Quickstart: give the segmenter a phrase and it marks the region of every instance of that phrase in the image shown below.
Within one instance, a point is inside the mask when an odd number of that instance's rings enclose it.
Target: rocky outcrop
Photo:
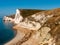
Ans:
[[[3,20],[5,21],[14,22],[14,21],[15,20],[10,17],[4,16]]]

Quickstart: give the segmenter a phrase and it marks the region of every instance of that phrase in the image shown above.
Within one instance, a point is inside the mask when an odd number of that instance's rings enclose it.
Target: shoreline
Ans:
[[[24,39],[25,34],[26,34],[30,31],[28,30],[27,32],[25,28],[19,28],[18,26],[14,26],[13,28],[16,32],[16,35],[13,39],[3,45],[14,45],[18,43],[18,42],[22,40],[23,37]],[[20,29],[17,29],[18,28]],[[22,29],[24,30],[21,30]]]

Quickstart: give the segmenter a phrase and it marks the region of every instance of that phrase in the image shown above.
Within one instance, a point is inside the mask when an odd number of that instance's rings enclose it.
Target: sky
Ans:
[[[0,16],[13,14],[17,11],[15,10],[19,8],[20,9],[42,9],[47,10],[51,9],[60,8],[60,0],[0,0]]]

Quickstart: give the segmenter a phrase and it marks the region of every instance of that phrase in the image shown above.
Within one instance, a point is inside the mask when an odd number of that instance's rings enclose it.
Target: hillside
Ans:
[[[46,11],[44,10],[33,9],[20,9],[21,13],[22,16],[25,17],[32,15],[39,12]]]

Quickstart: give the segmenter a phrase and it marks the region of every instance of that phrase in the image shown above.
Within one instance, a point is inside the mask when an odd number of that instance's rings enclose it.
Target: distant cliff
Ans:
[[[18,9],[21,11],[21,15],[24,17],[26,17],[34,14],[39,12],[44,13],[47,15],[55,14],[53,15],[57,16],[60,15],[60,8],[56,8],[58,9],[47,10],[43,10],[33,9]],[[13,15],[7,16],[10,17],[14,18],[15,14],[11,14]]]
[[[21,14],[24,18],[28,16],[32,15],[39,12],[45,11],[46,10],[42,10],[34,9],[19,9],[21,13]],[[15,14],[11,14],[13,15],[7,16],[13,18],[15,17]]]

